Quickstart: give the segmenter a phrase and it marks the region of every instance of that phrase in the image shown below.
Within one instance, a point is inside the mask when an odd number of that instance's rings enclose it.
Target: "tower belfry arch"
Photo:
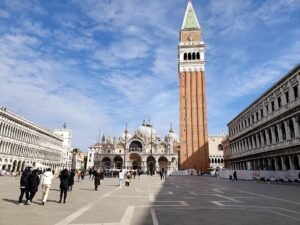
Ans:
[[[201,27],[199,22],[191,0],[188,0],[187,7],[185,13],[184,18],[180,32],[180,40],[178,48],[178,62],[180,90],[180,169],[194,169],[203,171],[207,171],[209,166],[208,145],[207,120],[206,111],[206,100],[205,77],[205,46],[202,37]]]

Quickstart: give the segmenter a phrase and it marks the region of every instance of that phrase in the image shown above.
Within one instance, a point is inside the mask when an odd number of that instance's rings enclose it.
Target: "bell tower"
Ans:
[[[194,169],[203,171],[207,171],[209,166],[208,143],[207,117],[206,114],[206,99],[205,76],[205,46],[202,37],[201,28],[192,3],[193,2],[189,1],[186,10],[182,26],[180,32],[180,40],[178,48],[178,63],[180,92],[180,169]]]

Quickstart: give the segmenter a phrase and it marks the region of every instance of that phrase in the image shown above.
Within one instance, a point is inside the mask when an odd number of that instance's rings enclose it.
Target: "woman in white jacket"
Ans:
[[[48,196],[52,181],[53,177],[53,175],[50,168],[48,168],[44,173],[41,178],[42,190],[43,195],[42,198],[42,205],[44,205],[47,200]]]

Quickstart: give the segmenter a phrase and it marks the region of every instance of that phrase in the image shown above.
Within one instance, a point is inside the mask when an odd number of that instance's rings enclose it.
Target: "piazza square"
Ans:
[[[139,1],[135,0],[38,1],[4,0],[0,5],[0,225],[121,225],[216,224],[235,225],[258,224],[291,225],[300,223],[300,42],[299,21],[300,3],[296,0],[282,1],[194,0]]]

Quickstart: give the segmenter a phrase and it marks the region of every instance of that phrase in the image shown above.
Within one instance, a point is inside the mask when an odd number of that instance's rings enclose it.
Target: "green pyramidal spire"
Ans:
[[[200,25],[197,18],[195,11],[191,2],[192,1],[189,1],[187,7],[185,14],[184,20],[182,25],[182,29],[191,29],[195,28],[196,29],[200,29]]]

